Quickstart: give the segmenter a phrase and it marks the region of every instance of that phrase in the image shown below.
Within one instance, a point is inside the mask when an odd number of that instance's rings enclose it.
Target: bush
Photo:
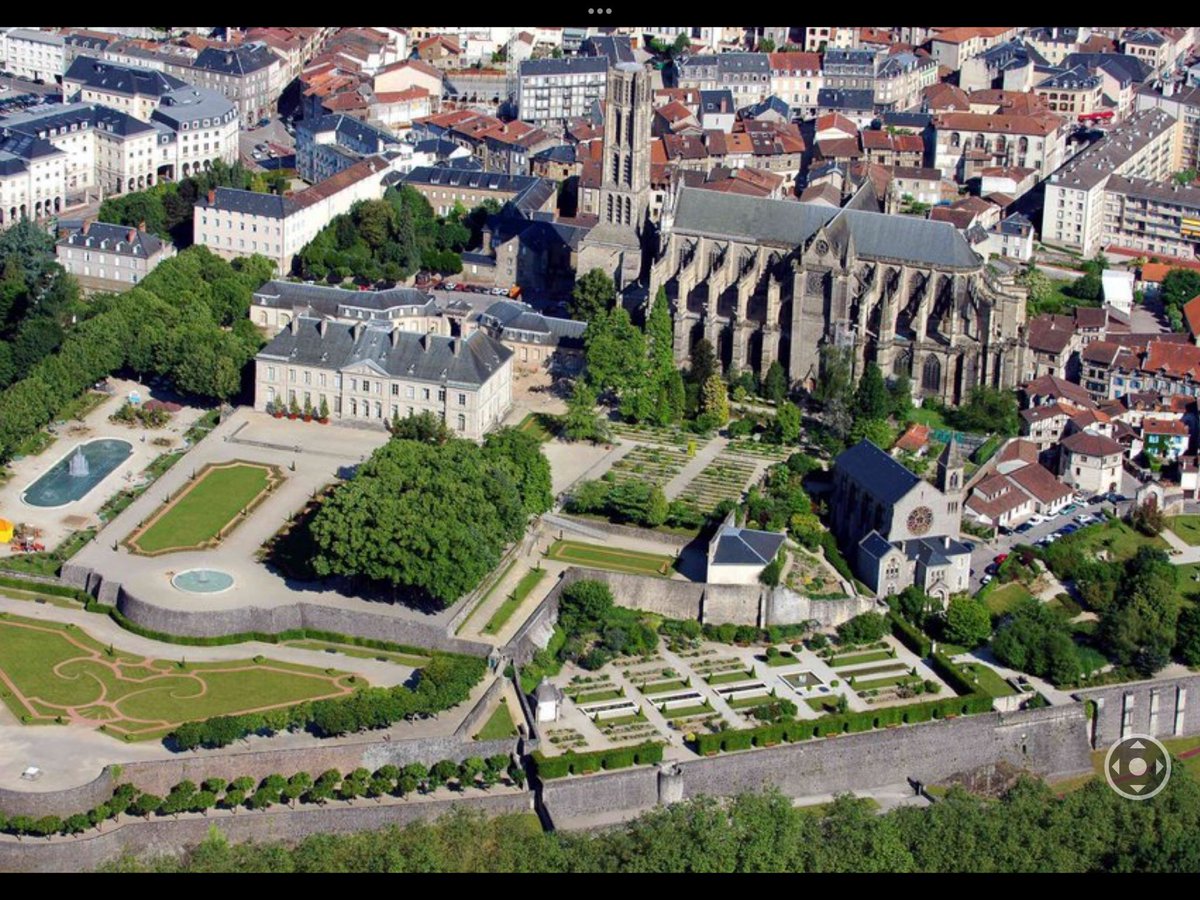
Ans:
[[[918,630],[894,611],[889,611],[888,616],[891,626],[892,634],[906,646],[921,658],[929,656],[932,650],[932,642],[927,636]]]
[[[646,765],[661,762],[664,744],[646,743],[635,747],[582,753],[569,751],[562,755],[547,757],[537,750],[532,756],[534,767],[539,777],[543,779],[561,778],[571,774],[587,774],[603,770],[626,768],[633,765]]]
[[[888,620],[883,614],[872,612],[868,612],[859,615],[837,627],[839,638],[843,643],[854,645],[869,643],[879,640],[888,630]]]

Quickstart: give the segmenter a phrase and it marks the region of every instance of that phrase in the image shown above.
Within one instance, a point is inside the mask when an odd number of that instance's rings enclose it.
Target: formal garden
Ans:
[[[726,448],[687,484],[677,499],[693,506],[697,511],[708,512],[724,501],[739,501],[747,488],[758,468],[758,462],[730,452]]]
[[[106,647],[75,626],[0,614],[0,671],[4,675],[3,701],[24,724],[67,724],[100,726],[105,733],[131,741],[161,738],[185,722],[288,707],[298,703],[348,695],[363,684],[362,678],[330,669],[322,670],[258,657],[253,660],[204,663],[148,658]]]
[[[632,574],[670,577],[677,558],[665,555],[619,548],[571,540],[560,540],[552,544],[545,558],[578,566]]]
[[[262,501],[283,482],[282,472],[276,466],[240,461],[207,465],[160,511],[128,537],[125,542],[132,552],[149,555],[214,547]]]

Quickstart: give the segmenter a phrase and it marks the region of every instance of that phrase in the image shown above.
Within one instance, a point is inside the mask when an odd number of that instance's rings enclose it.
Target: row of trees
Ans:
[[[104,823],[123,815],[177,817],[184,813],[207,813],[214,808],[236,812],[240,808],[261,810],[285,803],[294,809],[299,804],[324,805],[335,800],[350,801],[365,797],[381,802],[385,797],[402,797],[429,793],[447,785],[461,792],[471,788],[487,789],[505,781],[523,788],[526,772],[507,755],[501,754],[488,757],[470,757],[459,763],[447,759],[430,766],[415,762],[402,768],[388,764],[372,772],[361,767],[343,775],[339,770],[329,769],[315,778],[306,771],[287,777],[276,773],[259,780],[245,775],[228,781],[218,777],[206,779],[199,785],[190,780],[180,781],[164,796],[141,791],[130,783],[119,785],[109,800],[88,811],[64,817],[53,815],[36,818],[26,815],[0,816],[0,831],[20,837],[80,834],[92,828],[102,832]]]
[[[390,188],[381,200],[368,200],[357,203],[349,212],[335,217],[297,256],[297,269],[302,276],[314,279],[362,277],[373,281],[402,281],[421,269],[450,274],[462,272],[460,252],[479,240],[480,231],[487,215],[500,211],[494,200],[469,212],[458,203],[449,216],[439,217],[422,194],[406,184],[399,189]]]
[[[56,261],[54,238],[28,219],[22,219],[6,231],[0,232],[0,389],[7,386],[61,346],[72,318],[82,313],[77,284]]]
[[[462,703],[486,672],[486,661],[473,657],[443,655],[439,654],[417,673],[415,686],[401,685],[385,688],[363,688],[346,697],[306,702],[291,707],[235,716],[218,716],[199,722],[185,723],[172,733],[168,739],[178,750],[223,747],[254,733],[272,734],[284,731],[309,730],[321,737],[335,736],[369,729],[387,727],[410,715],[436,713]]]
[[[453,437],[440,444],[396,437],[373,453],[350,480],[338,486],[322,504],[308,526],[314,546],[313,568],[318,577],[343,576],[410,590],[418,600],[445,607],[473,588],[498,564],[505,545],[523,536],[529,517],[547,511],[552,503],[549,465],[535,437],[510,428],[491,433],[483,445]]]
[[[247,317],[252,291],[270,277],[271,263],[260,256],[236,260],[232,265],[202,247],[193,247],[162,263],[136,287],[120,295],[98,295],[86,309],[90,315],[72,328],[55,354],[42,358],[0,395],[0,459],[10,458],[16,446],[55,417],[62,407],[99,380],[123,369],[140,376],[166,376],[180,392],[203,399],[227,400],[241,390],[243,370],[261,346],[263,338]]]
[[[312,836],[293,846],[277,843],[231,844],[217,831],[183,859],[171,855],[142,861],[127,857],[108,866],[109,871],[202,872],[752,872],[816,873],[821,872],[1171,872],[1192,874],[1200,865],[1200,787],[1191,773],[1178,766],[1164,791],[1150,801],[1129,803],[1096,779],[1060,797],[1042,782],[1024,777],[998,801],[977,798],[956,787],[941,802],[926,807],[902,806],[879,816],[871,802],[843,795],[818,814],[794,807],[791,799],[775,792],[744,794],[729,801],[701,798],[655,809],[620,827],[592,832],[544,832],[516,816],[491,819],[462,809],[434,824],[420,823],[357,834]]]
[[[206,197],[208,191],[223,187],[282,195],[288,189],[289,179],[283,172],[252,173],[236,163],[231,166],[217,159],[208,171],[174,182],[161,182],[148,190],[111,197],[103,202],[99,211],[99,221],[137,227],[144,222],[148,231],[173,242],[178,249],[186,248],[193,243],[193,209],[197,201]]]

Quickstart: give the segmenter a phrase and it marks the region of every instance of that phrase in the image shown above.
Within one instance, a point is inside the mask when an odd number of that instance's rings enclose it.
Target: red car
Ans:
[[[1007,558],[1008,558],[1008,554],[1001,554],[994,558],[994,563],[998,566],[1004,563]]]

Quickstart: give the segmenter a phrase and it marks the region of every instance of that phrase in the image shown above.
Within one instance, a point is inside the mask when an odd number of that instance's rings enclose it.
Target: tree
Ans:
[[[607,427],[596,411],[597,396],[595,390],[581,377],[574,382],[571,395],[567,402],[567,411],[564,423],[564,434],[571,441],[587,440],[598,443],[607,439]]]
[[[1021,280],[1027,289],[1028,299],[1035,309],[1048,302],[1054,295],[1054,287],[1049,278],[1032,264],[1028,271]]]
[[[775,41],[769,37],[764,37],[759,40],[757,50],[762,53],[771,53],[775,51]]]
[[[1130,524],[1139,531],[1151,537],[1157,536],[1166,527],[1166,520],[1161,508],[1153,499],[1149,498],[1142,503],[1135,506],[1130,513]]]
[[[1190,300],[1200,294],[1200,272],[1188,269],[1171,269],[1163,279],[1160,291],[1160,296],[1175,331],[1183,331],[1182,307]]]
[[[591,270],[578,279],[572,292],[572,298],[569,307],[571,318],[580,321],[591,322],[600,315],[608,312],[613,306],[617,293],[613,280],[602,270],[597,268]]]
[[[1029,599],[1012,610],[997,630],[991,641],[992,650],[1000,662],[1017,670],[1041,677],[1047,677],[1056,685],[1077,681],[1081,673],[1080,661],[1066,620],[1047,605]]]
[[[949,641],[969,647],[974,647],[986,641],[991,633],[991,618],[986,604],[967,595],[959,595],[951,598],[945,614],[945,634]]]
[[[619,306],[609,311],[598,313],[589,323],[584,335],[587,380],[599,393],[610,392],[623,400],[646,393],[649,387],[645,335],[633,323],[627,310]]]
[[[1190,666],[1200,666],[1200,606],[1192,605],[1183,609],[1179,616],[1176,627],[1177,635],[1176,651],[1184,663]]]
[[[881,614],[874,612],[867,612],[857,616],[837,627],[838,636],[841,641],[850,645],[869,643],[879,640],[888,632],[888,620]]]
[[[712,344],[706,338],[702,338],[694,344],[689,357],[689,364],[688,377],[691,382],[698,385],[704,385],[718,370],[716,355]]]
[[[729,406],[726,386],[720,376],[714,373],[703,384],[703,390],[701,400],[701,416],[707,427],[716,428],[724,426],[729,421]]]
[[[1071,296],[1086,301],[1097,301],[1101,298],[1102,290],[1102,284],[1100,275],[1089,271],[1074,281],[1067,289]]]
[[[802,416],[798,407],[789,401],[785,401],[777,408],[774,425],[774,435],[780,444],[795,444],[799,440],[802,430]]]
[[[1170,653],[1176,642],[1176,624],[1179,614],[1180,599],[1177,584],[1177,571],[1164,551],[1144,545],[1127,565],[1125,574],[1113,605],[1101,615],[1097,634],[1103,647],[1121,664],[1135,666],[1143,675],[1151,676],[1169,661]]]
[[[770,363],[763,382],[763,388],[765,396],[778,406],[782,404],[786,398],[788,393],[787,377],[780,362],[777,358]]]
[[[138,796],[133,806],[135,812],[148,820],[152,814],[158,811],[162,806],[164,801],[161,797],[148,793],[144,793]]]
[[[952,426],[961,430],[988,433],[994,432],[1007,436],[1015,436],[1019,430],[1019,411],[1015,392],[981,386],[975,386],[969,393],[967,403],[956,409],[946,409],[945,417]]]
[[[910,622],[921,627],[934,602],[930,596],[914,585],[910,585],[898,594],[896,600],[897,607],[901,615]]]
[[[854,412],[856,417],[868,419],[886,419],[890,406],[888,393],[882,373],[877,365],[873,363],[867,363],[855,393]]]
[[[890,400],[889,411],[896,420],[903,423],[912,409],[912,389],[911,380],[907,373],[901,373],[889,387]]]
[[[671,46],[671,50],[674,56],[681,56],[690,50],[691,43],[686,33],[680,32]]]

